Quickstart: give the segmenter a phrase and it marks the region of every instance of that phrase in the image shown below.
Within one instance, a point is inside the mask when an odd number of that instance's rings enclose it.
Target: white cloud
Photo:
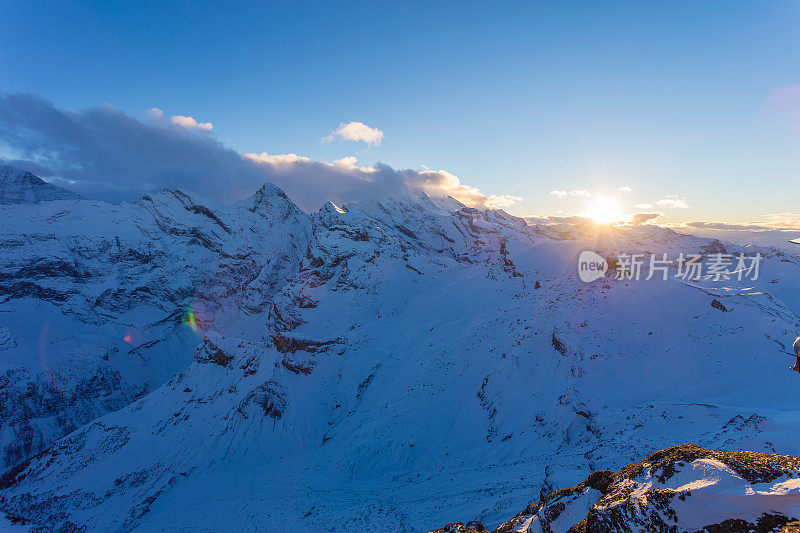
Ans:
[[[332,164],[334,168],[336,168],[345,171],[353,171],[358,170],[362,172],[373,172],[376,170],[371,167],[359,167],[356,156],[348,156],[337,160],[334,160]]]
[[[488,197],[485,203],[486,207],[496,208],[500,209],[514,205],[514,204],[523,200],[523,198],[518,196],[505,194],[503,195],[492,195]]]
[[[636,225],[653,224],[659,217],[663,216],[663,213],[645,212],[641,213],[634,213],[629,216],[629,220],[631,224]]]
[[[167,120],[169,124],[181,127],[187,129],[195,129],[207,131],[213,130],[213,124],[209,122],[199,122],[191,116],[176,115],[171,117]],[[153,107],[147,111],[148,116],[155,122],[163,125],[165,114],[161,108]],[[113,108],[109,108],[109,111],[113,111]]]
[[[641,204],[637,204],[635,207],[639,209],[652,209],[654,206],[654,204],[650,203],[645,203]]]
[[[406,171],[407,183],[412,189],[417,189],[433,197],[444,197],[449,196],[468,206],[499,208],[508,207],[522,200],[521,197],[507,194],[486,196],[478,188],[462,184],[457,176],[443,170],[436,171],[430,170]]]
[[[621,192],[632,192],[632,190],[630,187],[626,186],[622,186],[617,189],[617,190]]]
[[[250,153],[246,153],[243,157],[256,163],[266,164],[278,169],[284,170],[289,168],[296,163],[310,163],[311,159],[307,157],[297,155],[293,153],[287,154],[274,154],[272,155],[265,152],[260,154]]]
[[[370,167],[359,166],[356,157],[350,156],[336,160],[331,163],[290,154],[277,155],[253,153],[242,156],[264,169],[268,179],[285,190],[303,209],[313,210],[326,201],[332,201],[337,204],[368,199],[379,199],[386,196],[401,196],[410,192],[422,192],[432,197],[451,197],[468,206],[499,208],[507,207],[523,199],[517,196],[507,195],[486,195],[477,188],[462,184],[458,176],[443,170],[397,170],[379,163]]]
[[[361,122],[351,122],[347,123],[340,123],[338,127],[322,140],[322,142],[332,142],[336,136],[345,140],[365,142],[370,145],[380,145],[384,135],[383,131],[379,129],[370,127]]]
[[[589,198],[593,195],[587,190],[580,189],[582,190],[554,190],[550,192],[550,194],[559,198],[574,197]]]
[[[189,129],[199,129],[209,131],[213,130],[213,125],[208,122],[197,122],[193,117],[189,116],[175,115],[170,118],[170,123]]]
[[[786,212],[766,215],[767,220],[766,224],[772,227],[796,230],[800,231],[800,212]]]
[[[668,195],[663,198],[657,201],[656,204],[658,207],[677,209],[675,208],[686,209],[690,207],[685,197],[680,197],[677,195]]]

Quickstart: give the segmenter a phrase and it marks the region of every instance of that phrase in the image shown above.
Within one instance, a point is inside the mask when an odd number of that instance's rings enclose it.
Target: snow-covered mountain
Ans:
[[[48,183],[29,172],[9,166],[3,164],[0,168],[0,205],[11,204],[27,204],[53,200],[64,200],[79,199],[80,195]]]
[[[6,473],[0,480],[0,507],[10,516],[46,530],[162,530],[425,531],[459,517],[494,525],[557,488],[574,485],[598,469],[616,470],[658,449],[689,442],[724,451],[742,449],[800,455],[794,432],[800,419],[795,400],[799,376],[788,371],[790,346],[800,327],[800,258],[776,250],[734,247],[652,226],[609,229],[590,225],[533,226],[500,210],[467,208],[457,202],[417,196],[342,206],[328,204],[309,217],[278,189],[267,184],[251,198],[225,207],[179,191],[164,191],[121,206],[73,198],[0,206],[0,444]],[[578,255],[589,248],[607,257],[630,253],[763,253],[758,281],[629,281],[607,277],[585,284],[577,276]]]

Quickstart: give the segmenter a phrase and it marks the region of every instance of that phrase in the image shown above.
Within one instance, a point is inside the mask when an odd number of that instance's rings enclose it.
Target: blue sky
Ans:
[[[800,172],[800,90],[800,2],[611,3],[367,2],[215,3],[71,3],[11,2],[0,5],[5,31],[0,32],[0,91],[37,94],[61,109],[76,111],[106,103],[145,122],[150,107],[212,123],[215,137],[240,153],[296,154],[327,162],[354,155],[362,166],[380,161],[398,169],[444,169],[488,195],[510,194],[524,198],[507,209],[522,216],[579,213],[590,200],[577,194],[559,198],[550,191],[584,190],[615,197],[627,212],[649,203],[666,215],[665,221],[764,221],[777,213],[796,213]],[[319,142],[341,122],[359,121],[385,132],[380,145],[342,141]],[[668,196],[691,207],[669,208]]]

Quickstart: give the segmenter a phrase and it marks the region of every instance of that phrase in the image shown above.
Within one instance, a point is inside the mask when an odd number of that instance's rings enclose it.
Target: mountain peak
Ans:
[[[279,196],[283,198],[287,198],[287,196],[282,189],[273,184],[269,182],[265,182],[253,195],[257,197],[272,196]]]
[[[15,204],[28,204],[54,200],[76,200],[82,198],[77,193],[61,188],[46,182],[32,173],[15,167],[5,165],[0,167],[0,205]]]
[[[284,192],[283,190],[271,183],[266,182],[251,196],[236,203],[236,205],[243,207],[251,212],[260,214],[263,216],[272,216],[276,213],[280,213],[280,216],[289,216],[290,214],[296,217],[305,218],[301,211]]]
[[[320,212],[329,213],[343,214],[347,213],[347,211],[338,206],[334,202],[328,201],[320,208]]]

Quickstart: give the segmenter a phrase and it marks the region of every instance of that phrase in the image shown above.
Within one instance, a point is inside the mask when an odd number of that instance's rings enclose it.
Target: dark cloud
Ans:
[[[404,194],[410,191],[422,191],[432,196],[452,196],[465,204],[504,207],[519,199],[508,195],[488,197],[475,188],[463,185],[457,177],[445,171],[396,170],[386,165],[377,164],[373,167],[360,167],[353,157],[329,163],[293,155],[241,154],[223,144],[213,135],[211,123],[198,122],[191,117],[173,117],[165,121],[161,110],[151,109],[152,122],[143,122],[107,105],[76,112],[58,109],[50,102],[33,94],[0,94],[0,153],[6,163],[24,168],[87,196],[114,200],[135,198],[145,192],[160,188],[178,188],[194,192],[219,202],[227,203],[246,197],[267,181],[277,184],[302,208],[313,211],[328,200],[340,203]]]
[[[243,197],[257,188],[265,179],[264,173],[242,159],[238,153],[222,144],[206,132],[158,122],[143,123],[109,106],[104,106],[73,113],[58,109],[51,103],[37,96],[22,94],[0,95],[0,140],[16,156],[18,166],[24,160],[32,163],[25,166],[45,177],[74,180],[72,188],[83,194],[104,197],[134,195],[157,188],[172,187],[187,189],[223,202]]]

